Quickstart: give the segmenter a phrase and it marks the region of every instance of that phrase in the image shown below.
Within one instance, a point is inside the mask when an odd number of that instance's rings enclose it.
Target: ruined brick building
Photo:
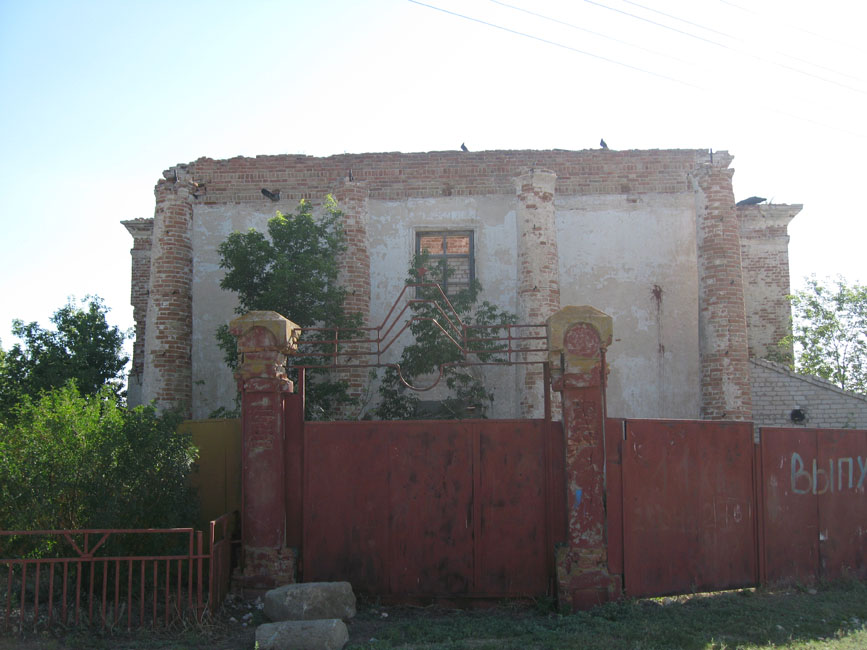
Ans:
[[[234,296],[221,290],[217,247],[233,230],[261,229],[276,211],[293,212],[302,197],[316,204],[332,193],[343,210],[349,249],[341,258],[341,276],[351,291],[348,307],[373,325],[381,322],[401,288],[412,256],[424,241],[447,248],[453,243],[468,276],[480,280],[486,299],[518,315],[519,322],[541,322],[561,306],[589,304],[613,316],[615,339],[609,353],[608,413],[620,417],[752,419],[756,414],[784,425],[791,409],[808,407],[797,386],[778,395],[771,409],[766,397],[777,389],[773,366],[761,361],[788,330],[789,312],[788,222],[802,209],[800,205],[735,206],[730,154],[705,150],[593,151],[515,151],[349,154],[321,158],[293,155],[215,160],[204,158],[168,169],[157,184],[155,217],[122,222],[132,235],[132,296],[136,335],[129,389],[129,403],[182,404],[195,419],[233,402],[234,382],[213,339],[217,327],[233,318]],[[497,393],[493,417],[537,417],[542,412],[532,384],[540,379],[500,368],[493,376]],[[826,422],[810,422],[814,426],[841,426],[846,404]]]

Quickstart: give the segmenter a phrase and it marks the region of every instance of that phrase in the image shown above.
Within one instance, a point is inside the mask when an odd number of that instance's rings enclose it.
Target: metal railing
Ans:
[[[226,514],[210,523],[206,550],[203,532],[191,528],[123,530],[111,529],[24,531],[0,531],[0,612],[4,631],[47,628],[55,624],[97,626],[104,628],[168,625],[188,615],[200,622],[206,611],[215,611],[228,593],[231,563],[230,524],[234,515]],[[162,546],[163,552],[123,555],[112,553],[113,547],[124,548],[124,544],[135,546]],[[4,558],[5,549],[13,544],[25,550],[22,557]]]
[[[464,322],[439,284],[423,282],[405,285],[380,325],[371,327],[307,327],[303,331],[311,336],[302,339],[291,365],[300,369],[324,369],[393,367],[405,385],[413,390],[427,390],[435,386],[439,378],[430,386],[423,388],[410,385],[402,376],[399,364],[386,362],[386,355],[400,338],[418,322],[429,322],[441,336],[459,351],[460,360],[444,364],[440,369],[445,366],[540,365],[547,361],[548,346],[545,323],[525,324],[505,323],[473,325]],[[419,288],[435,298],[418,298],[412,297]],[[418,309],[424,306],[426,315],[418,315]]]

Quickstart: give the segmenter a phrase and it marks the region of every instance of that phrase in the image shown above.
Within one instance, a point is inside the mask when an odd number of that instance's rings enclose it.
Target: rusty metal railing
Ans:
[[[207,552],[203,532],[191,528],[122,530],[112,529],[22,531],[0,531],[0,614],[3,630],[50,628],[53,624],[98,626],[104,628],[169,625],[187,615],[200,622],[206,612],[218,608],[228,592],[231,556],[230,522],[234,516],[227,514],[209,523]],[[159,541],[171,549],[163,554],[113,555],[106,551],[115,541],[133,539],[135,543]],[[51,556],[3,558],[4,548],[13,542],[43,549],[38,554]]]
[[[546,363],[548,350],[545,323],[525,324],[506,323],[475,325],[464,323],[439,284],[423,282],[405,285],[379,326],[353,328],[321,327],[304,328],[305,337],[300,340],[298,350],[291,365],[296,368],[317,369],[394,367],[404,385],[415,390],[428,390],[436,384],[423,388],[412,386],[402,378],[400,364],[387,362],[385,356],[395,344],[413,324],[424,321],[432,323],[436,330],[460,352],[460,361],[447,363],[443,366],[531,365]],[[420,288],[438,296],[433,299],[412,298],[412,292]],[[433,315],[418,316],[414,312],[420,305],[428,305]]]

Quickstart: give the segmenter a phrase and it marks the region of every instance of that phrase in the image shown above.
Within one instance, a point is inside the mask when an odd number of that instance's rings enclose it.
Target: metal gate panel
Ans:
[[[867,577],[867,500],[864,495],[867,484],[867,431],[819,430],[817,434],[817,448],[818,452],[816,489],[818,498],[820,577],[827,580],[838,578],[846,574]],[[825,471],[826,483],[823,487],[819,471]]]
[[[305,470],[303,513],[302,577],[306,581],[350,581],[355,589],[365,592],[388,593],[389,514],[386,506],[389,502],[389,442],[378,423],[341,423],[322,424],[306,423],[304,432]]]
[[[390,592],[398,594],[451,596],[470,594],[473,584],[473,532],[472,523],[473,489],[472,472],[473,447],[470,427],[456,423],[426,422],[387,423],[388,424],[390,501],[381,505],[390,512]]]
[[[624,571],[623,566],[623,496],[622,473],[622,447],[625,419],[607,418],[605,425],[606,475],[605,479],[606,487],[606,523],[608,562],[609,573],[622,575]]]
[[[764,527],[764,544],[763,555],[765,571],[762,579],[771,582],[782,580],[811,581],[818,575],[819,561],[819,539],[817,515],[818,500],[812,489],[812,461],[817,458],[817,443],[815,431],[797,428],[761,428],[762,500]]]
[[[565,502],[563,472],[562,428],[558,424],[537,420],[524,421],[522,420],[305,423],[304,428],[304,498],[302,561],[304,581],[349,580],[359,592],[403,596],[537,596],[547,594],[553,574],[553,544],[565,538]]]
[[[479,501],[480,510],[479,543],[476,549],[476,591],[492,596],[544,594],[548,587],[549,563],[552,559],[548,549],[553,549],[545,504],[549,483],[546,476],[546,436],[549,430],[543,420],[531,421],[494,421],[479,423]]]
[[[756,522],[753,489],[753,448],[751,423],[734,422],[626,420],[626,435],[622,448],[625,589],[630,596],[651,595],[738,587],[753,584],[758,576],[755,550]]]

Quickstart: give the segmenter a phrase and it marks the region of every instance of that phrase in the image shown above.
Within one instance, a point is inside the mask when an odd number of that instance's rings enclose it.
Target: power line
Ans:
[[[640,8],[695,27],[717,34],[741,43],[747,43],[744,39],[679,17],[674,15],[663,12],[641,4],[632,0],[621,0],[624,2]],[[841,72],[835,69],[820,65],[802,58],[777,50],[772,50],[775,54],[786,57],[829,72],[854,79],[854,80],[864,82],[864,80],[856,76]],[[812,74],[799,69],[789,68],[802,74],[813,76]],[[864,92],[859,89],[840,84],[844,87],[848,88],[857,92]],[[838,82],[821,77],[816,77],[829,83],[836,83]],[[751,13],[756,14],[750,10],[739,7],[738,8]],[[727,2],[724,4],[730,4],[737,7],[738,6]],[[752,56],[756,56],[748,53],[743,53]]]
[[[686,86],[704,90],[699,86],[662,74],[615,60],[607,57],[589,52],[554,41],[546,39],[479,19],[415,0],[408,0],[409,2],[432,9],[467,20],[478,23],[516,35],[564,49],[610,63]]]
[[[586,3],[634,18],[677,33],[726,49],[768,64],[772,65],[806,76],[862,94],[867,95],[867,91],[785,64],[767,59],[752,53],[736,49],[724,44],[649,19],[593,0],[584,0]],[[710,29],[666,14],[661,14],[705,29]],[[628,0],[623,0],[633,5],[644,7]],[[649,9],[657,13],[662,13],[655,10]]]
[[[638,15],[634,14],[591,0],[583,0],[589,4],[631,17],[683,35],[695,39],[726,49],[732,49],[724,44],[669,26]]]
[[[660,78],[705,92],[710,92],[708,88],[700,86],[671,77],[576,48],[486,21],[422,2],[418,0],[408,0],[409,2],[453,16],[507,32],[511,34],[523,37],[570,51]],[[828,124],[785,111],[776,106],[771,106],[764,104],[758,105],[765,110],[775,112],[793,119],[861,138],[867,138],[867,134],[852,131],[836,125]],[[588,0],[584,0],[593,4],[599,4]]]
[[[672,55],[660,52],[601,33],[548,16],[497,0],[490,0],[490,2],[546,20],[551,22],[584,32],[631,47],[659,56],[671,59],[684,64],[689,64],[689,62]]]
[[[862,49],[851,43],[843,41],[838,38],[831,38],[788,22],[787,28],[796,30],[814,37],[836,45],[841,45],[851,50],[864,54],[867,50]],[[758,16],[762,13],[727,0],[718,0],[722,3],[735,8],[741,11]]]

